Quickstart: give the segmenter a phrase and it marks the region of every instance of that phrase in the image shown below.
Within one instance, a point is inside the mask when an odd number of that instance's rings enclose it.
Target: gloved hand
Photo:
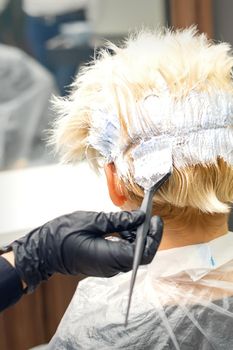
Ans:
[[[137,227],[143,222],[145,217],[143,212],[139,211],[127,212],[105,213],[79,211],[71,214],[62,216],[57,218],[34,230],[24,237],[15,241],[11,245],[13,249],[15,257],[15,267],[21,278],[28,285],[28,292],[33,291],[38,284],[43,280],[47,280],[53,273],[57,272],[74,275],[80,273],[92,276],[109,277],[114,275],[121,271],[125,272],[131,270],[133,261],[135,232]],[[144,253],[141,264],[147,264],[151,262],[157,250],[161,240],[163,227],[161,219],[157,217],[153,217],[147,239]],[[126,240],[112,241],[104,238],[105,234],[117,232]]]

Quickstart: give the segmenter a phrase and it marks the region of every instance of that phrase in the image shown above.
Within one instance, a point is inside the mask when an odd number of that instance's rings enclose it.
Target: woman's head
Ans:
[[[167,144],[173,158],[173,173],[169,180],[161,189],[155,197],[155,209],[160,215],[172,217],[181,208],[188,215],[194,211],[209,213],[227,213],[228,204],[233,201],[233,90],[231,75],[233,63],[229,45],[224,43],[214,44],[203,35],[197,35],[194,28],[174,32],[167,30],[159,33],[143,32],[131,37],[122,48],[111,45],[100,53],[99,58],[81,71],[73,85],[73,92],[67,100],[57,101],[57,106],[61,116],[56,123],[54,135],[58,148],[62,150],[64,159],[68,161],[74,161],[86,156],[96,168],[104,164],[112,199],[118,205],[123,205],[127,200],[132,206],[138,204],[143,194],[143,190],[135,181],[134,151],[152,138],[159,150],[160,145]],[[159,172],[163,158],[158,153],[158,161],[151,165],[153,172]]]

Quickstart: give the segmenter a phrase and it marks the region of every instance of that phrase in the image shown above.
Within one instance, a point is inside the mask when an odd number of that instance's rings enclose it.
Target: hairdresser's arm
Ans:
[[[114,275],[121,271],[124,272],[129,271],[132,267],[134,249],[135,231],[138,226],[144,221],[144,215],[141,211],[109,213],[84,212],[80,211],[57,218],[34,230],[24,237],[12,243],[8,248],[10,251],[0,256],[0,311],[14,303],[22,296],[23,292],[32,292],[41,281],[46,280],[55,272],[74,275],[81,273],[92,276],[109,277]],[[151,218],[151,224],[147,239],[143,257],[141,263],[146,264],[151,262],[159,246],[162,235],[162,221],[157,217]],[[105,234],[117,232],[125,239],[117,242],[108,240],[104,238]]]

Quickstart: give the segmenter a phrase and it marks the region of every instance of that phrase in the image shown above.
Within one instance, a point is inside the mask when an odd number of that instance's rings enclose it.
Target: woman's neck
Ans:
[[[228,219],[227,215],[219,214],[212,215],[202,214],[203,215],[194,217],[186,223],[182,222],[181,220],[177,221],[173,219],[164,219],[164,230],[162,240],[160,245],[159,250],[163,250],[168,249],[190,245],[207,242],[212,240],[225,234],[228,232],[228,225],[227,223]]]

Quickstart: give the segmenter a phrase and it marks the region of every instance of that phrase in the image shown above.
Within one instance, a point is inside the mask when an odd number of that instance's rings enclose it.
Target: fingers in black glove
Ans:
[[[110,242],[113,253],[114,257],[110,260],[114,261],[115,260],[115,264],[112,269],[118,269],[119,271],[126,272],[132,269],[134,254],[135,246],[136,230],[130,230],[132,231],[120,233],[123,238],[127,237],[128,242],[121,241],[119,242]],[[157,216],[151,218],[150,227],[148,232],[144,250],[142,258],[141,265],[149,264],[153,259],[159,247],[162,238],[163,228],[163,223],[161,218]],[[117,249],[113,246],[118,245]]]
[[[100,237],[91,243],[87,241],[88,247],[83,246],[82,253],[86,252],[82,258],[82,266],[88,273],[90,275],[105,277],[110,277],[119,272],[126,272],[132,269],[133,259],[134,258],[135,242],[131,243],[127,241],[118,241],[104,240]],[[144,251],[141,263],[142,265],[150,263],[153,259],[159,246],[162,237],[163,227],[162,220],[158,217],[153,217],[150,224],[150,228],[148,232]],[[124,231],[123,236],[132,237],[136,232],[136,226],[135,229],[128,232]],[[89,253],[95,251],[94,256],[89,256]],[[95,258],[94,265],[89,263]],[[118,233],[122,236],[122,232]]]
[[[129,271],[132,267],[135,243],[124,241],[115,242],[105,239],[104,236],[110,233],[117,232],[121,234],[129,235],[136,231],[137,227],[144,221],[145,217],[144,213],[140,211],[108,213],[85,212],[81,211],[57,218],[42,226],[34,230],[24,237],[19,240],[15,241],[12,245],[15,255],[15,261],[16,269],[22,279],[28,286],[28,291],[33,291],[40,281],[48,279],[54,272],[58,272],[66,274],[75,274],[82,273],[87,275],[103,277],[110,277],[121,271]],[[142,260],[142,264],[147,264],[153,259],[160,242],[162,234],[162,224],[160,218],[152,218],[146,242],[144,254]]]
[[[111,270],[111,275],[119,271],[115,265],[115,270],[111,266],[111,259],[115,259],[107,242],[102,236],[111,233],[134,228],[141,224],[144,220],[145,216],[143,212],[139,211],[132,212],[102,213],[78,211],[71,214],[59,217],[32,231],[24,237],[12,243],[11,247],[14,251],[16,269],[22,280],[27,284],[29,292],[34,290],[37,285],[43,280],[47,280],[54,272],[77,274],[81,272],[85,274],[97,276],[109,276]]]
[[[162,238],[163,230],[163,222],[161,218],[157,216],[155,216],[151,218],[150,227],[149,231],[147,235],[146,245],[144,253],[145,256],[152,256],[152,260],[160,244]],[[119,233],[121,237],[122,238],[130,243],[134,242],[136,238],[136,230],[134,229],[130,229],[132,230],[124,231]]]
[[[119,232],[120,237],[125,240],[129,242],[129,243],[133,243],[135,241],[136,235],[136,231],[134,229],[130,229],[132,230]]]
[[[151,218],[150,227],[150,229],[148,233],[144,252],[141,263],[142,265],[150,263],[155,255],[159,247],[162,238],[163,230],[163,223],[162,219],[158,216],[155,216]]]
[[[138,226],[144,222],[145,216],[144,212],[138,210],[128,212],[130,211],[123,211],[112,213],[114,212],[107,213],[103,212],[97,213],[89,212],[91,220],[90,221],[90,228],[94,228],[93,233],[96,236],[103,236],[107,234],[117,232],[121,232],[125,230],[130,230]],[[88,229],[87,225],[85,229]]]
[[[112,276],[121,271],[125,271],[125,262],[121,261],[122,251],[125,255],[125,260],[129,260],[129,254],[132,255],[132,246],[127,247],[119,242],[114,242],[104,239],[105,234],[124,231],[135,229],[144,221],[145,215],[142,211],[136,210],[138,211],[127,212],[127,211],[112,213],[93,213],[88,222],[84,230],[68,236],[64,240],[62,251],[64,263],[67,268],[69,273],[75,274],[78,268],[80,272],[91,276],[108,277]],[[70,254],[75,249],[78,254]],[[131,268],[132,264],[130,260],[128,270]],[[118,256],[120,253],[120,259]]]

